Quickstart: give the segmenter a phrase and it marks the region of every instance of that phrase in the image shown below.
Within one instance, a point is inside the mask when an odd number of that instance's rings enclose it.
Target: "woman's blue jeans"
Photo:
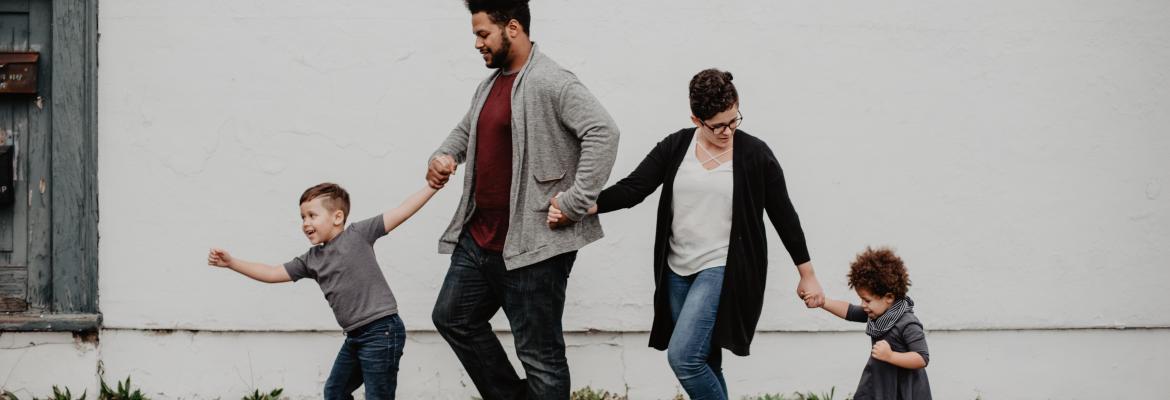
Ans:
[[[690,276],[681,276],[668,269],[667,285],[673,321],[675,325],[668,347],[668,361],[674,373],[691,400],[728,399],[727,388],[721,369],[721,349],[712,347],[712,338],[722,290],[725,266],[706,269]]]

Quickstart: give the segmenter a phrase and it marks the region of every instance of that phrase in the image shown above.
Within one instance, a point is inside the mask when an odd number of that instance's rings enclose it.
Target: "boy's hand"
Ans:
[[[875,343],[872,348],[871,352],[871,356],[875,359],[882,361],[889,362],[889,358],[892,353],[892,351],[888,342],[884,340],[882,340]]]
[[[229,267],[232,259],[231,255],[226,251],[222,249],[214,248],[209,251],[208,260],[208,265],[212,266],[223,267]]]
[[[452,156],[447,155],[440,155],[431,159],[426,176],[426,180],[429,186],[435,189],[441,189],[446,184],[450,177],[456,170],[458,165]]]

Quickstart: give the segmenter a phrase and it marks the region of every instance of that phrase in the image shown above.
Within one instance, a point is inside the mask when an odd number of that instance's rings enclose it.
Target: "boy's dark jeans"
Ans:
[[[483,249],[464,231],[452,255],[450,267],[437,300],[432,317],[437,329],[453,349],[479,391],[484,400],[541,399],[568,399],[570,394],[570,378],[565,353],[562,325],[567,280],[576,256],[576,252],[565,253],[537,263],[510,271],[506,270],[501,254]],[[492,331],[489,320],[502,307],[510,323],[518,357],[523,365],[527,379],[520,379],[511,365],[498,339]]]
[[[325,400],[353,400],[352,392],[365,383],[365,398],[371,400],[394,399],[397,383],[397,375],[405,341],[405,327],[399,316],[395,314],[377,320],[346,333],[346,338],[338,354],[324,389]]]

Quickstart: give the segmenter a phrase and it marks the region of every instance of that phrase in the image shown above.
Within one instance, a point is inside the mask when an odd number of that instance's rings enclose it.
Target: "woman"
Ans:
[[[655,312],[649,346],[668,351],[668,360],[674,372],[691,399],[727,399],[727,387],[721,372],[721,347],[746,357],[761,312],[767,268],[767,248],[763,215],[765,210],[802,276],[796,292],[809,308],[820,307],[825,299],[812,267],[799,219],[787,195],[783,173],[773,153],[764,142],[737,129],[743,120],[731,73],[710,69],[699,72],[690,82],[689,98],[694,127],[681,130],[660,141],[631,174],[601,193],[591,213],[602,213],[635,206],[661,186],[654,251],[655,289],[654,304]],[[553,199],[549,214],[549,225],[563,224],[565,218]]]

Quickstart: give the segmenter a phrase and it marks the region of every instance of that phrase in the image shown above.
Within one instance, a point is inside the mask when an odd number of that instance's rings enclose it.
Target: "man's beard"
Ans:
[[[509,53],[511,44],[510,40],[506,35],[501,35],[502,41],[499,50],[491,53],[491,61],[488,67],[494,69],[499,69],[505,67],[507,63],[507,54]]]

